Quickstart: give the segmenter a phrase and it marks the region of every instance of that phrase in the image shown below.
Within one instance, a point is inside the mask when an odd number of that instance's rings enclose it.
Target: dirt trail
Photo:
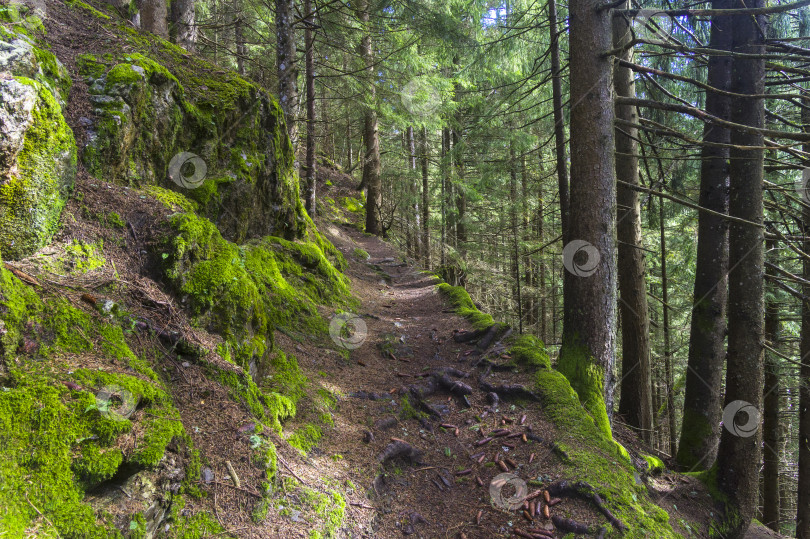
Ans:
[[[537,403],[525,408],[507,401],[493,406],[477,382],[482,370],[471,367],[478,359],[473,346],[453,341],[453,331],[469,329],[469,323],[452,312],[446,300],[436,292],[437,279],[405,263],[391,246],[345,225],[321,227],[352,262],[348,271],[353,283],[353,291],[363,304],[358,314],[367,325],[368,335],[362,346],[352,351],[349,364],[336,372],[332,380],[346,396],[336,416],[336,428],[321,442],[320,451],[342,455],[347,472],[361,493],[368,491],[367,507],[352,506],[351,518],[355,537],[398,537],[411,534],[415,537],[503,537],[512,536],[511,527],[531,525],[516,513],[499,510],[490,503],[489,482],[505,468],[524,480],[555,480],[559,474],[559,461],[546,444],[522,439],[525,432],[550,441],[554,436]],[[426,382],[417,376],[448,367],[470,375],[458,380],[472,387],[467,399],[443,388],[424,400],[440,414],[416,419],[406,403],[414,404],[405,387]],[[397,458],[383,465],[379,459],[387,447],[400,439],[423,453],[415,462]],[[583,501],[566,500],[566,513],[589,522],[601,520]],[[507,372],[488,376],[487,382],[531,385],[531,375]],[[502,437],[481,445],[480,426],[488,433],[500,428],[509,430],[513,437]],[[551,522],[537,515],[532,526],[552,530]],[[361,263],[353,253],[358,247],[368,252],[370,260]],[[506,485],[502,497],[507,498],[515,491]],[[492,462],[496,454],[505,462],[502,466]]]
[[[521,509],[508,511],[492,501],[490,482],[505,470],[526,482],[529,493],[560,479],[570,479],[552,444],[556,428],[545,418],[539,402],[502,400],[493,406],[479,379],[485,368],[476,365],[475,345],[454,342],[453,332],[470,330],[470,323],[453,313],[448,301],[436,291],[437,279],[408,264],[392,246],[349,225],[322,224],[321,228],[351,262],[347,274],[352,280],[352,290],[361,303],[358,314],[368,327],[366,341],[350,353],[350,361],[329,375],[344,397],[335,416],[336,426],[323,439],[318,451],[325,455],[341,455],[338,475],[358,486],[347,512],[348,537],[492,538],[516,536],[514,530],[538,529],[550,531],[549,537],[565,536],[539,513],[530,522]],[[670,523],[685,536],[702,536],[714,516],[711,500],[704,486],[696,480],[668,473],[649,483],[651,495],[670,513]],[[450,368],[469,375],[458,379],[473,391],[465,398],[443,388],[423,400],[440,415],[414,418],[404,401],[411,398],[407,386],[424,385],[426,379],[418,376]],[[550,512],[583,523],[595,529],[612,527],[605,516],[589,502],[575,497],[565,497]],[[488,371],[486,382],[493,385],[518,384],[530,389],[534,381],[529,368]],[[381,455],[402,441],[420,452],[418,459],[398,458],[382,464]],[[759,525],[752,526],[746,538],[781,537]],[[486,355],[497,365],[509,359],[496,344]],[[497,429],[507,429],[511,435],[482,444],[482,428],[489,437]],[[657,490],[657,483],[679,483],[682,491],[670,496],[667,489]],[[501,491],[503,500],[513,496],[516,490],[507,484]],[[358,248],[368,251],[369,259],[363,262],[354,252]],[[693,522],[689,527],[681,527],[686,520]]]

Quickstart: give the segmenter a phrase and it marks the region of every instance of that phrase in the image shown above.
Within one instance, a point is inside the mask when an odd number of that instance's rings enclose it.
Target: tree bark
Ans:
[[[296,54],[296,43],[294,25],[294,0],[275,0],[275,13],[277,40],[277,59],[280,105],[285,117],[288,134],[295,150],[297,147],[297,128],[296,117],[298,104]]]
[[[305,0],[304,5],[305,19],[305,59],[306,81],[306,103],[307,107],[305,181],[306,188],[305,193],[305,208],[310,216],[315,216],[317,212],[316,205],[316,177],[317,171],[315,129],[315,79],[314,56],[314,24],[311,0]]]
[[[669,441],[669,455],[675,455],[677,447],[676,442],[676,429],[674,395],[674,380],[672,364],[671,339],[669,316],[669,307],[667,261],[667,251],[665,231],[665,222],[664,201],[663,197],[659,197],[659,224],[661,257],[662,317],[664,371],[666,398],[666,412],[668,423]]]
[[[641,210],[638,192],[620,184],[617,189],[618,280],[620,295],[619,309],[621,318],[622,342],[622,373],[619,412],[631,428],[635,429],[645,442],[650,443],[652,430],[652,405],[651,396],[649,322],[644,254],[642,250]],[[616,178],[630,184],[639,185],[637,129],[629,127],[616,128]],[[634,73],[628,68],[617,66],[614,70],[614,87],[617,96],[635,97]],[[616,16],[613,20],[613,47],[622,47],[632,40],[632,31],[627,18]],[[615,112],[617,118],[634,124],[638,123],[637,107],[617,104]],[[627,47],[621,59],[633,62],[633,47]],[[624,8],[630,8],[627,0]]]
[[[810,302],[802,300],[801,321],[800,358],[801,364],[799,375],[800,381],[799,398],[798,453],[798,485],[796,523],[796,539],[810,539]],[[803,233],[806,239],[810,234],[810,210],[803,208],[802,215]],[[801,114],[804,131],[810,132],[810,111],[803,107]],[[804,258],[802,275],[805,280],[810,280],[810,263]],[[802,285],[802,294],[806,297],[810,297],[810,285]],[[810,241],[805,240],[802,248],[806,253],[810,246]],[[802,104],[810,107],[810,96],[805,96]],[[810,151],[810,144],[804,144],[803,151]]]
[[[166,39],[169,37],[168,28],[168,12],[165,0],[142,0],[140,3],[140,11],[141,27],[145,30]]]
[[[778,357],[771,353],[766,353],[764,410],[763,419],[763,473],[762,504],[763,510],[761,519],[762,523],[777,532],[779,531],[780,509],[779,476],[779,463],[780,432],[779,415],[780,410],[779,393],[780,381]],[[779,307],[775,300],[771,299],[766,303],[765,318],[765,339],[772,348],[776,348],[779,337]],[[776,263],[776,240],[768,240],[765,245],[772,263]],[[766,267],[766,274],[775,275],[774,269]]]
[[[717,457],[717,486],[727,499],[724,525],[730,538],[743,537],[757,508],[761,437],[757,416],[762,408],[763,382],[763,350],[761,340],[764,329],[763,282],[764,240],[762,228],[733,221],[729,227],[729,266],[728,355],[726,373],[725,410],[733,409],[740,400],[746,405],[733,419],[725,416]],[[729,214],[761,225],[763,219],[764,141],[761,133],[734,130],[731,134],[730,169]],[[735,57],[732,63],[731,91],[742,95],[731,99],[731,120],[736,123],[759,128],[764,127],[764,100],[750,95],[765,93],[765,59]],[[752,55],[762,55],[765,51],[763,30],[768,26],[764,16],[739,15],[732,17],[732,51]],[[747,7],[756,8],[764,6],[764,0],[755,0]],[[738,425],[746,427],[754,426],[755,433],[740,431]],[[742,149],[747,146],[760,149]]]
[[[365,154],[363,166],[363,176],[361,184],[367,189],[366,216],[366,233],[377,235],[382,233],[380,222],[380,215],[382,204],[381,168],[378,123],[376,108],[376,86],[374,80],[374,55],[370,24],[370,5],[368,0],[356,0],[356,12],[363,28],[363,34],[360,46],[360,51],[365,71],[365,89],[367,96],[367,101],[364,113],[364,132]]]
[[[413,223],[412,227],[409,226],[408,235],[411,239],[411,250],[410,255],[415,259],[419,259],[421,252],[420,240],[421,234],[421,218],[419,206],[419,188],[417,176],[417,158],[415,134],[413,126],[408,126],[406,132],[408,155],[408,161],[410,177],[407,187],[408,192],[408,196],[411,201],[408,221]]]
[[[728,222],[721,217],[701,211],[698,216],[698,240],[688,362],[686,378],[682,427],[678,447],[677,461],[680,466],[689,471],[709,469],[716,460],[721,412],[721,392],[722,370],[725,357],[728,251]],[[728,213],[729,149],[708,145],[701,148],[701,172],[699,205],[722,214]],[[718,55],[709,56],[707,82],[713,87],[726,92],[730,87],[731,57]],[[732,17],[714,17],[711,24],[710,49],[731,50]],[[728,96],[713,92],[706,92],[706,111],[720,118],[730,118],[730,101]],[[705,124],[702,140],[712,143],[728,144],[731,138],[728,130],[715,125]],[[713,0],[712,7],[723,10],[732,6],[732,0]]]
[[[513,301],[517,312],[519,333],[523,334],[523,302],[521,284],[521,275],[519,249],[518,216],[518,209],[517,174],[517,159],[514,145],[514,141],[510,141],[509,155],[510,165],[510,226],[512,234],[511,257],[511,270],[513,281]]]
[[[598,0],[573,0],[570,4],[570,101],[577,104],[571,110],[570,132],[571,168],[569,242],[565,247],[569,250],[573,245],[575,250],[565,261],[563,341],[557,367],[567,377],[580,400],[593,417],[598,427],[608,438],[612,437],[610,419],[614,403],[616,310],[615,207],[616,203],[614,163],[614,112],[611,99],[611,61],[602,54],[612,47],[611,15]],[[585,242],[578,247],[572,241]]]
[[[423,264],[424,268],[429,270],[431,266],[430,235],[429,220],[429,205],[430,201],[429,180],[428,136],[426,127],[423,127],[420,135],[422,184],[421,187],[421,218],[422,224],[421,239]]]
[[[171,34],[173,42],[191,52],[195,50],[197,39],[198,30],[196,24],[195,4],[194,0],[173,0],[171,3]]]
[[[565,128],[563,116],[563,99],[561,85],[561,77],[560,56],[556,7],[556,0],[549,0],[548,4],[549,14],[550,50],[552,81],[552,99],[554,126],[557,175],[558,181],[561,227],[564,245],[568,241],[569,189],[565,145]]]

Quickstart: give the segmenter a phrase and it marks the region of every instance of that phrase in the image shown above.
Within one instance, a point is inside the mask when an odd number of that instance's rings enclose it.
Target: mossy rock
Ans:
[[[240,246],[223,238],[216,226],[208,220],[190,212],[171,216],[170,228],[161,245],[159,255],[164,261],[165,274],[197,324],[223,335],[230,348],[229,354],[236,363],[260,380],[269,372],[274,331],[304,331],[310,338],[327,335],[327,327],[315,306],[329,304],[338,306],[351,304],[348,282],[324,251],[331,253],[336,264],[345,263],[331,244],[319,235],[312,242],[293,242],[270,236]]]
[[[214,221],[224,237],[237,243],[269,234],[291,240],[304,236],[308,225],[299,198],[299,185],[292,148],[278,103],[268,92],[232,73],[209,74],[217,68],[154,36],[147,37],[130,28],[110,23],[109,27],[137,52],[115,55],[113,59],[82,56],[78,62],[81,74],[90,82],[90,98],[97,118],[82,157],[84,164],[94,176],[140,186],[156,186],[180,193],[198,205],[196,211]]]
[[[5,71],[15,76],[24,77],[36,80],[48,88],[63,108],[65,106],[72,83],[70,75],[62,63],[49,51],[40,47],[28,36],[0,27],[0,71]],[[6,8],[0,7],[0,12],[14,8],[10,6]]]
[[[32,287],[21,282],[8,271],[0,267],[0,319],[3,329],[0,340],[6,371],[0,382],[0,531],[12,537],[23,536],[36,521],[41,533],[69,538],[109,537],[118,535],[117,522],[109,521],[104,511],[95,511],[88,501],[86,494],[125,471],[124,477],[140,472],[152,478],[166,477],[166,467],[173,467],[175,476],[182,473],[182,463],[167,464],[164,458],[173,441],[188,441],[178,413],[153,371],[139,362],[127,345],[121,328],[113,320],[80,311],[63,298],[41,298]],[[71,371],[63,366],[65,357],[91,353],[95,352],[118,361],[130,362],[132,373],[77,368]],[[142,515],[146,525],[162,520],[162,501],[156,501],[154,509],[144,505]],[[139,434],[134,447],[124,453],[120,449],[120,437],[136,429]],[[89,338],[99,338],[101,345],[94,344]]]
[[[0,129],[5,135],[0,143],[0,251],[6,259],[17,259],[31,254],[48,242],[58,227],[59,218],[73,184],[76,171],[76,147],[73,133],[64,120],[61,107],[51,92],[39,82],[23,77],[15,77],[0,81]]]

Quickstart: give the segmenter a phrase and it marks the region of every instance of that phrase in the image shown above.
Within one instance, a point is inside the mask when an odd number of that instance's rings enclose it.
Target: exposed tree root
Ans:
[[[421,464],[421,459],[423,455],[422,451],[403,441],[395,441],[388,444],[382,453],[379,455],[378,460],[380,463],[384,464],[391,460],[400,459],[410,464]]]
[[[559,497],[564,496],[577,496],[590,501],[602,512],[611,524],[619,531],[626,531],[628,527],[612,514],[612,513],[605,505],[601,497],[591,485],[583,481],[573,483],[566,480],[562,480],[549,486],[547,489],[551,495]]]

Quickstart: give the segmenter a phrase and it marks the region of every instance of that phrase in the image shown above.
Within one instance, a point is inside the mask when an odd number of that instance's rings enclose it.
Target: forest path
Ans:
[[[539,513],[530,523],[521,510],[508,511],[493,503],[489,483],[505,470],[493,459],[506,460],[509,472],[528,483],[528,492],[568,476],[560,460],[546,445],[522,438],[524,432],[554,441],[556,427],[545,418],[539,402],[492,404],[479,384],[483,368],[474,366],[479,357],[473,345],[454,342],[453,332],[469,330],[471,324],[453,312],[447,300],[436,291],[437,279],[407,262],[393,246],[350,225],[327,224],[320,227],[347,258],[353,293],[362,302],[357,313],[368,329],[362,345],[350,352],[350,361],[329,376],[345,395],[335,416],[336,428],[326,433],[318,450],[325,455],[341,455],[336,464],[342,477],[357,485],[347,510],[347,537],[491,538],[516,536],[514,530],[531,528],[547,530],[552,538],[565,536]],[[681,477],[685,482],[678,493],[662,504],[676,530],[687,536],[702,535],[703,531],[681,527],[683,516],[706,530],[713,517],[711,499],[699,481],[667,473],[662,479]],[[425,387],[425,375],[444,369],[455,369],[469,376],[458,379],[473,389],[466,399],[441,389],[423,400],[441,415],[416,417],[406,403],[410,385]],[[611,525],[588,501],[564,497],[552,512],[597,528]],[[491,384],[517,384],[530,388],[535,383],[528,369],[491,372],[485,380]],[[421,452],[417,463],[400,458],[381,463],[383,453],[398,446],[398,440]],[[745,539],[777,538],[781,536],[756,523],[750,527]],[[481,445],[480,427],[488,434],[497,429],[509,429],[513,436]],[[497,364],[503,354],[497,344],[485,354]],[[515,492],[508,485],[501,492],[505,499]],[[355,249],[367,251],[369,260],[362,260]],[[658,496],[651,490],[654,499],[668,498],[661,491]]]
[[[492,406],[477,381],[483,370],[472,367],[477,360],[474,346],[453,341],[453,331],[469,329],[469,323],[453,312],[449,304],[436,290],[437,279],[408,264],[389,244],[349,226],[329,225],[320,227],[351,262],[346,274],[351,278],[353,291],[362,304],[358,313],[367,326],[367,338],[361,347],[351,351],[349,363],[329,377],[348,398],[343,399],[335,416],[336,427],[321,441],[320,450],[327,455],[337,454],[364,502],[350,507],[349,520],[354,537],[458,537],[479,538],[512,537],[512,528],[533,526],[553,530],[551,522],[538,515],[530,525],[519,512],[502,511],[490,503],[489,482],[503,470],[492,458],[510,459],[517,467],[506,465],[510,472],[525,480],[552,481],[560,477],[561,464],[546,446],[521,438],[526,431],[553,440],[553,427],[545,419],[537,402],[525,408],[505,401]],[[443,388],[423,400],[441,416],[415,418],[406,386],[426,383],[422,376],[448,367],[470,375],[459,380],[472,388],[468,403]],[[418,463],[396,458],[383,465],[379,457],[398,439],[423,452]],[[565,514],[591,524],[607,522],[583,501],[565,499]],[[532,385],[532,375],[507,371],[488,376],[488,383]],[[482,439],[479,426],[488,433],[499,428],[509,429],[515,436],[480,446],[474,444]],[[363,262],[354,254],[357,247],[368,252],[370,258]],[[502,493],[507,498],[513,491],[507,486]]]

